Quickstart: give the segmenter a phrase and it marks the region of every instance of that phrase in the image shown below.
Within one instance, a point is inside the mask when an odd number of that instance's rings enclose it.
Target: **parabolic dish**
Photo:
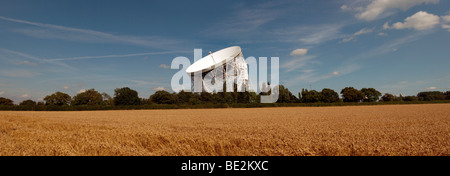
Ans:
[[[233,46],[218,51],[208,55],[208,56],[204,57],[193,64],[186,69],[186,73],[191,74],[197,72],[206,72],[211,70],[217,67],[219,67],[226,63],[237,56],[241,53],[241,48],[238,46]]]

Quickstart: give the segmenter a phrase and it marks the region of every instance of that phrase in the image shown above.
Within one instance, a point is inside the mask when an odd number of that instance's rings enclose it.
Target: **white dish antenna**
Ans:
[[[210,54],[204,57],[193,64],[186,69],[186,72],[193,77],[194,73],[201,73],[203,81],[203,87],[206,91],[211,92],[214,90],[210,83],[205,83],[205,76],[212,75],[216,78],[221,78],[225,81],[226,80],[231,80],[232,78],[236,78],[236,83],[238,86],[237,88],[239,92],[246,91],[242,89],[247,87],[248,79],[248,73],[247,64],[245,60],[240,47],[238,46],[233,46],[218,51]],[[233,73],[230,72],[231,69]],[[223,85],[218,85],[221,87]]]

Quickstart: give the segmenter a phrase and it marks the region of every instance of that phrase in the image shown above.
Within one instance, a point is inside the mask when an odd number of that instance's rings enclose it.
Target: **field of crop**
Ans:
[[[243,108],[213,109],[146,110],[55,112],[34,112],[0,111],[0,155],[265,155],[384,155],[450,155],[450,104],[424,104],[422,105],[388,105],[366,106],[324,107]]]

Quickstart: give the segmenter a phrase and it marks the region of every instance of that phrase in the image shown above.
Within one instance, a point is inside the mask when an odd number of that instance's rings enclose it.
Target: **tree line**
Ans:
[[[127,87],[115,89],[113,98],[106,93],[100,93],[94,89],[90,89],[83,92],[79,93],[73,97],[65,93],[59,91],[45,97],[42,101],[38,102],[31,100],[24,100],[17,105],[11,100],[0,96],[0,105],[5,109],[12,109],[7,107],[18,106],[20,110],[32,109],[35,107],[66,107],[89,106],[94,106],[98,107],[105,106],[112,107],[109,109],[117,109],[113,107],[152,105],[176,105],[186,107],[205,104],[222,105],[249,104],[258,104],[262,95],[266,95],[271,93],[270,91],[266,93],[262,92],[258,94],[254,92],[237,92],[236,85],[233,92],[224,92],[210,93],[206,92],[196,93],[181,91],[177,93],[171,93],[163,90],[157,91],[148,98],[140,98],[137,91]],[[286,88],[282,85],[279,85],[279,97],[277,103],[289,104],[292,103],[331,103],[386,102],[392,102],[407,101],[411,102],[443,100],[450,100],[450,91],[443,92],[437,91],[421,92],[414,96],[397,96],[387,93],[383,95],[377,90],[373,88],[363,88],[359,90],[353,87],[346,87],[340,91],[340,95],[335,91],[326,87],[320,91],[303,89],[295,96]],[[152,108],[164,108],[164,106],[155,106]],[[214,107],[224,107],[222,106],[211,106]],[[56,108],[57,111],[63,108]],[[43,108],[46,110],[53,108]]]

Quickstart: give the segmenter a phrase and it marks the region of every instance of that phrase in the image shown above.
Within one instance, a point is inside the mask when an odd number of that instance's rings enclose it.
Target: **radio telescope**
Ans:
[[[246,90],[248,85],[248,71],[247,64],[245,60],[240,47],[238,46],[233,46],[218,51],[210,54],[200,59],[187,68],[186,71],[191,77],[191,78],[195,83],[195,75],[201,75],[201,81],[203,89],[202,91],[212,92],[215,90],[222,90],[223,86],[223,81],[232,81],[236,80],[237,90],[238,92],[242,92]],[[231,84],[230,82],[227,82],[227,86]]]

